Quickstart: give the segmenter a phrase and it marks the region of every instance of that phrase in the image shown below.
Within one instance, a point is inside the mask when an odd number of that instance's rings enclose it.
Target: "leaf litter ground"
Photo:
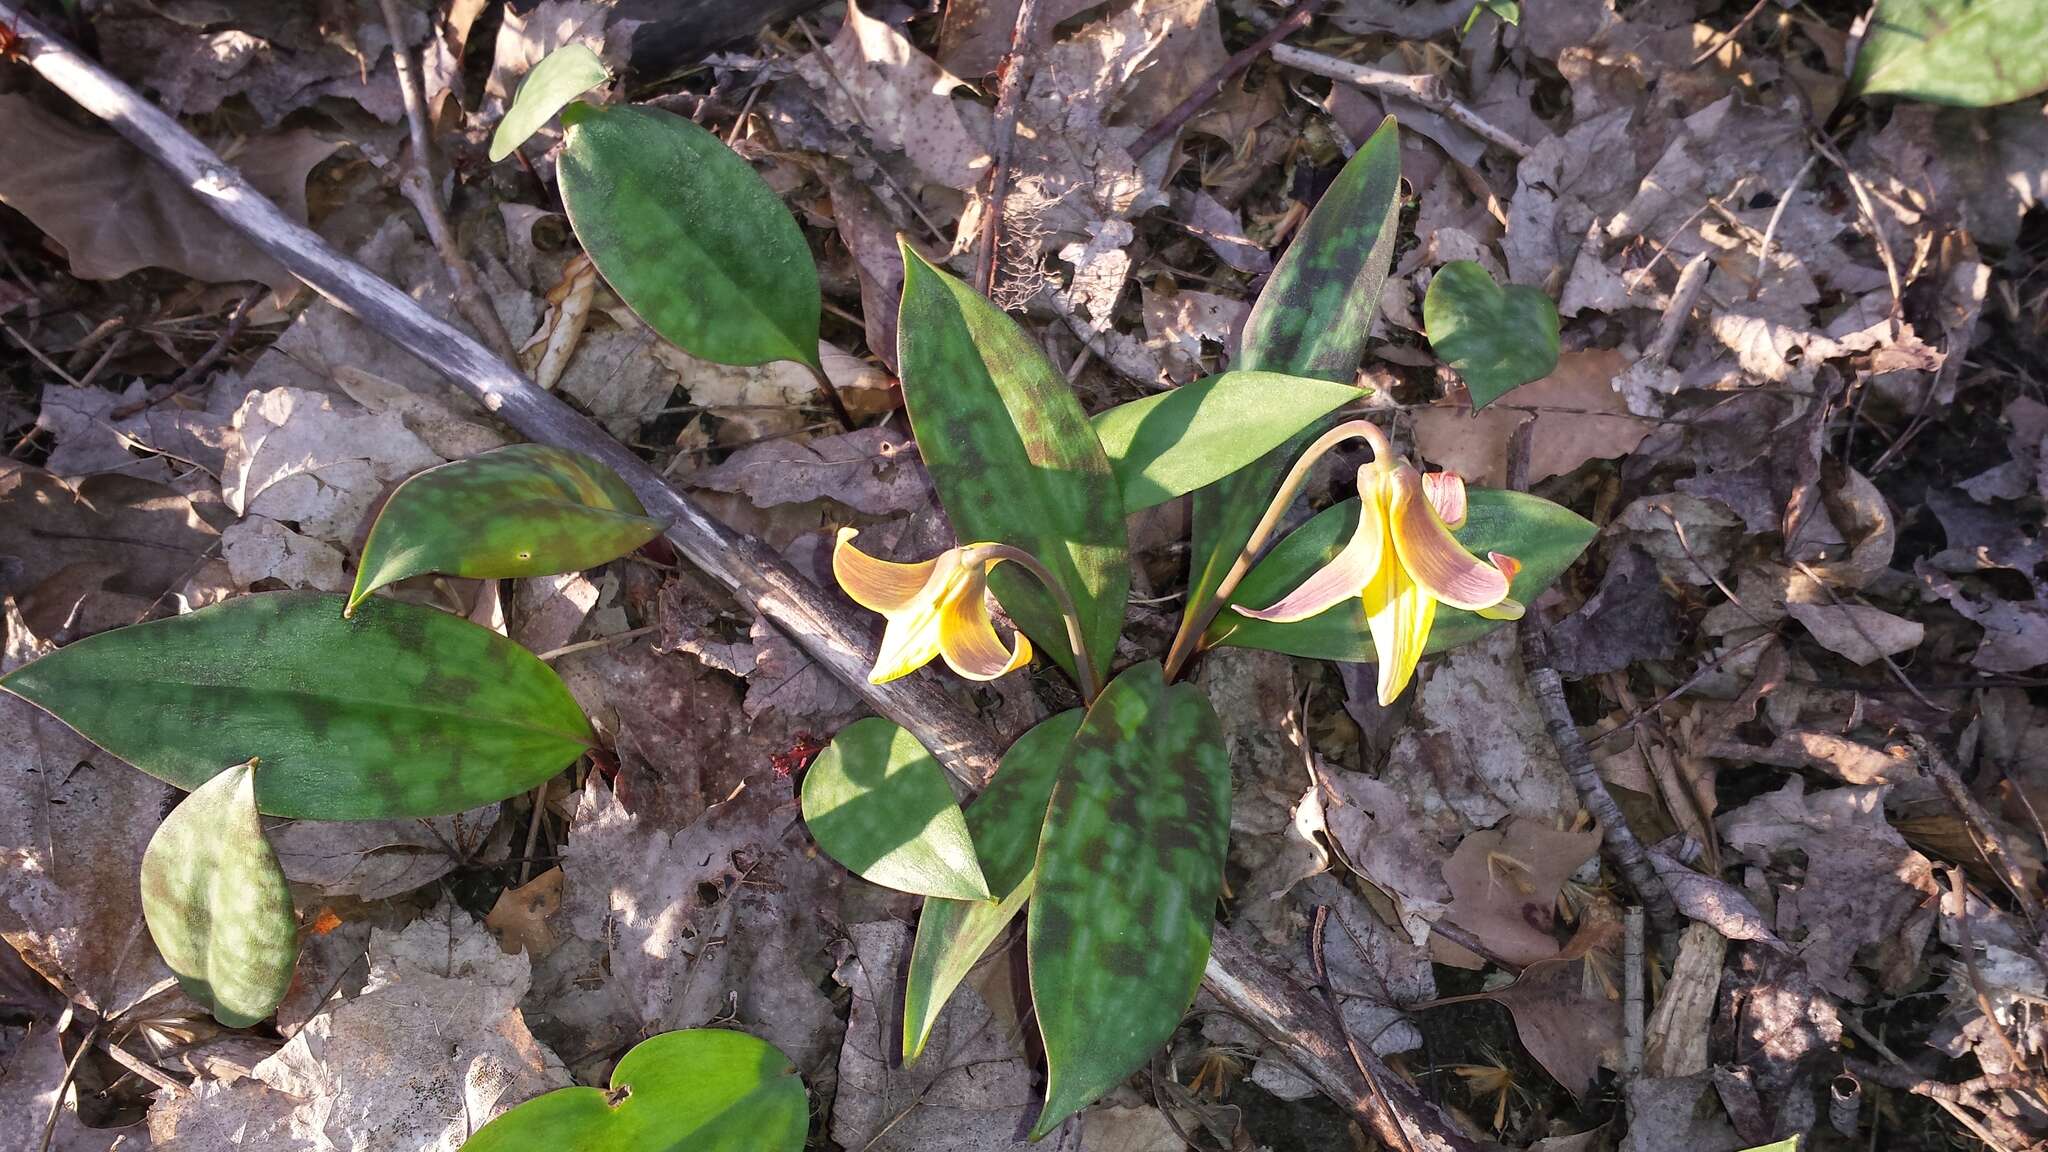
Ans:
[[[1509,633],[1432,660],[1410,697],[1381,710],[1363,670],[1238,651],[1212,656],[1200,679],[1230,730],[1234,824],[1224,917],[1307,983],[1310,914],[1324,906],[1331,986],[1348,1026],[1478,1134],[1519,1148],[1740,1149],[1807,1127],[1830,1148],[1824,1092],[1846,1069],[1862,1082],[1858,1141],[1931,1149],[1964,1132],[2016,1149],[2043,1125],[2038,815],[2048,801],[2047,415],[2040,389],[2048,144],[2038,98],[1985,113],[1883,101],[1841,109],[1850,9],[1531,2],[1460,37],[1463,5],[1343,0],[1288,43],[1302,52],[1442,79],[1461,106],[1528,151],[1518,158],[1445,109],[1262,60],[1213,99],[1171,147],[1133,155],[1137,137],[1272,18],[1254,5],[1197,0],[1051,5],[1005,203],[987,203],[993,77],[1016,13],[1004,0],[832,8],[691,62],[635,55],[637,6],[546,0],[521,16],[446,5],[408,18],[458,192],[454,212],[491,304],[562,393],[647,452],[717,513],[821,577],[839,524],[886,556],[926,556],[951,543],[892,393],[899,230],[933,258],[970,247],[987,212],[1004,216],[996,294],[1071,374],[1090,412],[1216,372],[1259,280],[1348,151],[1388,112],[1404,125],[1402,238],[1363,378],[1399,438],[1426,460],[1499,484],[1516,429],[1530,423],[1536,488],[1601,525],[1601,539],[1539,611],[1600,769],[1694,925],[1653,959],[1642,1069],[1622,1075],[1622,956],[1608,927],[1628,893],[1599,863]],[[647,1030],[732,1023],[775,1041],[812,1088],[816,1147],[1017,1147],[1041,1075],[1015,1002],[1017,952],[997,948],[940,1023],[949,1056],[907,1072],[885,1050],[912,903],[839,872],[807,840],[789,776],[859,710],[843,687],[657,547],[583,576],[511,583],[411,580],[396,594],[470,616],[548,654],[600,732],[602,748],[546,791],[456,817],[388,826],[297,823],[272,830],[303,919],[299,977],[274,1027],[225,1032],[168,988],[140,922],[134,867],[173,794],[15,701],[0,700],[0,854],[0,1117],[57,1117],[51,1147],[350,1147],[450,1147],[496,1112],[569,1080],[593,1084]],[[0,123],[66,145],[17,150],[0,180],[0,383],[0,579],[9,669],[61,643],[256,590],[347,590],[371,509],[406,474],[506,442],[495,423],[349,316],[303,295],[60,101],[31,88],[0,101]],[[669,350],[579,264],[552,193],[552,128],[528,146],[529,167],[481,164],[490,129],[527,66],[571,39],[657,86],[630,91],[697,115],[783,192],[819,258],[828,308],[820,357],[866,428],[839,435],[803,373],[715,368]],[[443,315],[452,288],[394,187],[404,135],[383,22],[336,5],[325,20],[232,3],[203,28],[123,5],[90,16],[104,59],[207,134],[336,243]],[[1345,1146],[1348,1121],[1238,1023],[1203,1006],[1150,1068],[1052,1139],[1079,1150]],[[1559,367],[1478,414],[1421,333],[1433,270],[1461,259],[1561,302]],[[1916,730],[1948,751],[2031,890],[2016,898],[1901,738]],[[1183,588],[1186,508],[1168,503],[1131,522],[1141,600]],[[1051,675],[978,689],[975,702],[1008,734],[1073,703]],[[1134,632],[1155,657],[1171,633],[1170,603],[1144,605]],[[1349,494],[1319,479],[1298,515]]]

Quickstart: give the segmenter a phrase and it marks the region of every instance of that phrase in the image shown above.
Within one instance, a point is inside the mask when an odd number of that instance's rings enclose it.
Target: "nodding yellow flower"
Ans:
[[[1464,481],[1454,473],[1425,474],[1383,449],[1384,438],[1377,438],[1376,459],[1357,470],[1361,514],[1354,535],[1328,564],[1310,575],[1299,587],[1265,609],[1235,608],[1244,615],[1265,621],[1292,622],[1312,617],[1355,595],[1361,598],[1378,657],[1378,700],[1384,706],[1396,699],[1409,683],[1423,653],[1439,602],[1496,619],[1519,619],[1524,608],[1507,595],[1520,564],[1502,553],[1489,553],[1490,563],[1473,556],[1456,540],[1452,530],[1465,522],[1467,505]]]
[[[902,565],[868,556],[852,545],[857,529],[840,528],[833,556],[834,575],[842,589],[857,603],[886,617],[885,631],[869,681],[877,685],[899,678],[941,656],[958,675],[977,681],[990,681],[1027,664],[1033,653],[1029,642],[1021,632],[1014,635],[1014,648],[1004,646],[985,602],[988,570],[1003,559],[984,544],[955,547],[930,560]]]

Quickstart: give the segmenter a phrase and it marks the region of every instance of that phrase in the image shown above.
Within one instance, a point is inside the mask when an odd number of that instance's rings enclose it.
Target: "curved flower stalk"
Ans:
[[[1448,472],[1425,474],[1394,454],[1382,431],[1361,421],[1367,431],[1354,428],[1352,433],[1371,442],[1376,458],[1358,469],[1357,480],[1361,511],[1355,533],[1331,561],[1274,604],[1259,610],[1236,605],[1237,612],[1255,619],[1283,623],[1309,619],[1353,596],[1360,597],[1378,656],[1378,700],[1389,705],[1408,686],[1425,648],[1439,602],[1495,619],[1518,619],[1524,607],[1507,596],[1519,565],[1512,557],[1493,551],[1485,561],[1469,553],[1452,534],[1466,519],[1467,502],[1463,478]]]
[[[886,617],[884,634],[869,681],[878,685],[899,678],[940,657],[960,676],[977,681],[991,681],[1031,662],[1032,644],[1020,631],[1007,647],[997,632],[986,602],[988,571],[1006,559],[1032,571],[1055,597],[1065,615],[1085,698],[1094,699],[1096,687],[1073,605],[1065,592],[1033,556],[1012,546],[985,542],[955,547],[930,560],[906,564],[885,561],[868,555],[852,545],[857,529],[840,528],[833,556],[834,578],[853,601]]]

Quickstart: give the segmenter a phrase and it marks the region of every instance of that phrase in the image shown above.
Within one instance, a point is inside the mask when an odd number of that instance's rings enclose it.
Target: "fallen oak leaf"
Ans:
[[[1429,407],[1415,415],[1415,443],[1421,456],[1482,486],[1505,486],[1508,446],[1520,425],[1533,419],[1529,482],[1569,473],[1590,460],[1623,456],[1634,450],[1654,426],[1630,414],[1625,400],[1609,383],[1629,367],[1629,358],[1614,349],[1562,353],[1552,374],[1516,389],[1511,402],[1500,402],[1474,413],[1460,407]]]

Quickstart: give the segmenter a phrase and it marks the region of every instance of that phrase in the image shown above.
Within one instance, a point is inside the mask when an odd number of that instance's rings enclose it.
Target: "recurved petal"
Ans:
[[[1412,579],[1398,563],[1386,563],[1363,594],[1364,609],[1378,659],[1377,672],[1377,697],[1382,707],[1392,704],[1408,686],[1423,654],[1436,610],[1436,599]]]
[[[1508,595],[1510,581],[1501,571],[1471,555],[1456,539],[1424,495],[1422,476],[1411,467],[1401,467],[1390,477],[1391,495],[1389,502],[1390,535],[1401,566],[1431,595],[1449,605],[1473,611],[1494,606]]]
[[[1508,598],[1491,607],[1477,610],[1477,615],[1487,619],[1510,621],[1522,619],[1526,607],[1520,602],[1512,598]]]
[[[1029,663],[1032,653],[1029,641],[1021,632],[1014,634],[1014,650],[1005,646],[995,629],[984,598],[984,580],[978,577],[963,582],[958,592],[947,599],[941,609],[938,633],[940,650],[950,668],[965,678],[980,681],[993,680]]]
[[[833,557],[834,576],[844,592],[858,604],[873,611],[887,614],[900,612],[909,607],[930,581],[939,564],[938,559],[908,564],[901,564],[870,557],[850,543],[858,534],[858,530],[843,526],[838,532]]]
[[[1468,513],[1468,507],[1465,484],[1462,476],[1454,472],[1436,472],[1422,474],[1423,488],[1429,504],[1444,523],[1453,530],[1463,525]]]
[[[1370,465],[1359,470],[1360,518],[1351,538],[1329,563],[1309,575],[1301,585],[1267,608],[1254,610],[1234,605],[1236,612],[1255,619],[1281,623],[1288,623],[1313,617],[1351,597],[1358,596],[1378,572],[1385,558],[1386,529],[1380,487]]]
[[[870,683],[883,684],[908,674],[938,657],[941,651],[942,608],[937,602],[919,603],[913,610],[889,616],[875,664],[868,677]]]

